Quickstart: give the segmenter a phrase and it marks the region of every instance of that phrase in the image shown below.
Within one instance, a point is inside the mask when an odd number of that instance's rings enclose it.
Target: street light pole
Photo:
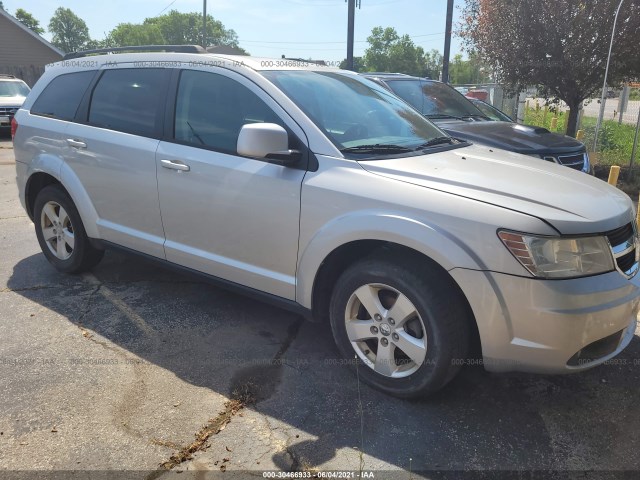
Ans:
[[[207,47],[207,31],[206,27],[207,17],[207,0],[203,0],[203,19],[202,40],[202,44],[204,49],[208,48]]]
[[[607,80],[612,50],[615,34],[616,27],[618,16],[624,0],[621,0],[616,11],[612,32],[608,56],[606,66],[602,92],[600,110],[595,129],[594,135],[594,139],[593,152],[596,152],[597,148],[598,136],[601,125],[603,120],[605,108],[606,96],[606,92]]]
[[[348,19],[347,52],[347,64],[346,69],[353,71],[354,69],[354,60],[353,56],[354,46],[354,30],[355,14],[356,0],[348,0]]]
[[[449,73],[450,53],[452,30],[452,20],[453,14],[454,0],[448,0],[447,5],[445,36],[444,54],[443,59],[442,82],[449,83]]]

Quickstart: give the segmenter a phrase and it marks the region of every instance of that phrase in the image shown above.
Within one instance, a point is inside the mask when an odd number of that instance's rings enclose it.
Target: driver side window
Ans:
[[[225,153],[237,155],[236,145],[239,133],[243,125],[251,123],[275,123],[285,127],[284,124],[271,108],[246,87],[236,81],[219,74],[198,71],[186,70],[181,73],[177,96],[174,129],[174,139],[179,142],[208,148]]]

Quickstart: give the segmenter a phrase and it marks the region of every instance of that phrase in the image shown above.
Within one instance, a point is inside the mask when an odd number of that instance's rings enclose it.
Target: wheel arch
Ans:
[[[81,218],[85,230],[89,238],[100,238],[97,226],[98,215],[89,196],[76,175],[66,163],[55,157],[39,157],[29,169],[28,177],[25,186],[25,203],[29,217],[33,221],[35,200],[39,192],[47,186],[55,184],[60,185],[71,198]]]
[[[458,292],[465,302],[465,307],[471,320],[472,335],[478,338],[476,321],[463,290],[448,272],[457,267],[483,270],[485,266],[479,258],[461,241],[440,228],[395,214],[382,214],[378,212],[360,212],[356,214],[338,218],[318,231],[301,250],[298,266],[296,296],[297,302],[312,310],[315,321],[326,321],[328,317],[328,302],[335,282],[341,273],[351,265],[363,258],[378,254],[386,258],[389,254],[400,260],[427,264],[432,268],[437,268]]]
[[[414,249],[401,244],[378,240],[357,240],[339,246],[330,253],[320,266],[314,280],[311,307],[314,321],[321,322],[329,322],[329,305],[334,286],[339,277],[347,268],[364,259],[377,257],[387,259],[391,258],[409,268],[417,266],[437,270],[439,274],[457,293],[464,303],[464,308],[469,328],[470,340],[470,354],[481,355],[481,342],[477,323],[472,309],[468,300],[461,287],[445,268],[423,253]]]

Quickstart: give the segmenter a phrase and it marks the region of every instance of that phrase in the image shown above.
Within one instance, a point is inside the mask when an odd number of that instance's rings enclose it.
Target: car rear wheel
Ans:
[[[44,255],[57,270],[67,273],[77,273],[88,270],[95,266],[102,258],[104,251],[92,246],[87,236],[78,212],[73,202],[69,196],[60,186],[51,185],[41,189],[36,198],[34,208],[34,220],[36,235]]]
[[[357,358],[360,377],[374,387],[394,396],[408,398],[428,395],[440,389],[454,377],[467,354],[469,335],[466,302],[450,278],[442,278],[446,274],[434,265],[417,267],[409,262],[372,259],[367,259],[354,265],[345,271],[336,284],[330,306],[330,316],[334,337],[340,351],[347,358]]]

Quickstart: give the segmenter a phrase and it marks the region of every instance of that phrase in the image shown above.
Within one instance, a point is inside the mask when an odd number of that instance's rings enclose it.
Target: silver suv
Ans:
[[[61,272],[75,273],[95,267],[107,247],[123,248],[202,275],[225,286],[252,294],[330,325],[342,356],[361,361],[360,376],[373,386],[398,397],[425,395],[442,388],[465,363],[482,362],[489,371],[574,372],[598,365],[622,351],[633,339],[639,306],[638,243],[633,205],[627,196],[602,181],[564,167],[517,154],[454,140],[387,89],[355,73],[302,62],[207,54],[193,53],[120,53],[67,60],[48,68],[16,115],[14,143],[20,198],[33,223],[45,257]],[[480,345],[482,359],[472,356],[470,345]]]

